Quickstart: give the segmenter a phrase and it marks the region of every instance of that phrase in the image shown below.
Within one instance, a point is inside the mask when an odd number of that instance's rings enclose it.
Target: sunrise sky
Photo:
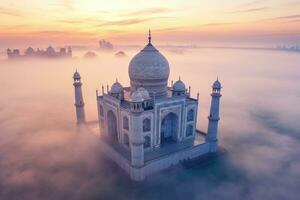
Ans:
[[[125,0],[41,0],[30,0],[22,1],[0,0],[0,45],[11,45],[58,44],[94,44],[100,39],[107,39],[115,43],[124,44],[134,44],[144,40],[148,29],[151,28],[158,43],[167,44],[183,43],[187,44],[216,43],[258,43],[271,44],[298,43],[300,39],[300,0]]]

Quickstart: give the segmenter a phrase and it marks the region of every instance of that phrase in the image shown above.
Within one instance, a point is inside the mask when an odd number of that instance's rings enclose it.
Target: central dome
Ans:
[[[151,43],[151,36],[149,33],[149,42],[138,54],[134,56],[130,62],[129,67],[129,74],[131,86],[131,90],[132,92],[136,90],[141,87],[145,88],[149,92],[150,96],[165,96],[167,93],[167,84],[170,70],[169,69],[169,65],[167,60]]]

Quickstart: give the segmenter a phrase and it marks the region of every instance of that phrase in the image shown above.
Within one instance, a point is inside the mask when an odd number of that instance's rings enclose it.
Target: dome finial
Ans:
[[[215,89],[219,89],[219,91],[222,87],[222,86],[217,76],[217,79],[213,84],[212,88]]]
[[[74,74],[73,73],[73,78],[76,79],[81,79],[81,77],[78,71],[77,72],[77,67],[76,70]]]
[[[151,44],[151,30],[149,28],[148,37],[148,43]]]

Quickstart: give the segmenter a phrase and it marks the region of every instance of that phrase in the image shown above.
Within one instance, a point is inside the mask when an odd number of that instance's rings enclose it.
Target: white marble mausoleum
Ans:
[[[179,79],[174,84],[168,85],[168,81],[170,70],[169,64],[167,60],[152,44],[150,31],[149,33],[148,44],[136,55],[130,61],[128,70],[130,79],[130,86],[125,87],[117,81],[105,92],[103,86],[101,94],[97,94],[97,102],[99,125],[102,149],[103,153],[117,164],[129,174],[132,180],[139,181],[154,173],[175,165],[182,161],[196,158],[205,154],[217,151],[218,143],[217,137],[218,133],[219,110],[221,85],[218,79],[213,83],[211,96],[212,97],[210,114],[208,118],[208,132],[204,133],[196,129],[197,123],[197,117],[199,102],[199,94],[195,97],[191,97],[190,88],[187,89],[183,81]],[[77,120],[78,124],[85,124],[85,119],[84,106],[81,88],[81,79],[80,74],[76,71],[74,75],[75,101]]]

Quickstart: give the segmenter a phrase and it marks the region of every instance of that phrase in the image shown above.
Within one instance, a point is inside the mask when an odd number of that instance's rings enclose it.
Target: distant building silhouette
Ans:
[[[36,51],[31,47],[28,47],[24,52],[24,54],[20,54],[20,50],[18,49],[11,50],[8,47],[7,52],[8,59],[29,58],[72,58],[72,51],[71,47],[65,48],[60,48],[60,49],[57,53],[55,50],[52,46],[49,46],[46,50],[42,50],[38,48]]]
[[[99,45],[100,49],[107,50],[112,50],[113,49],[113,45],[108,41],[102,39],[102,40],[99,41]]]
[[[97,56],[97,54],[95,52],[89,51],[85,53],[84,58],[96,58]]]
[[[289,46],[284,45],[282,46],[277,46],[276,49],[282,51],[287,51],[296,52],[300,52],[300,46],[299,45]]]
[[[120,51],[119,51],[115,53],[115,56],[118,57],[126,57],[128,56],[124,53],[126,52]]]

